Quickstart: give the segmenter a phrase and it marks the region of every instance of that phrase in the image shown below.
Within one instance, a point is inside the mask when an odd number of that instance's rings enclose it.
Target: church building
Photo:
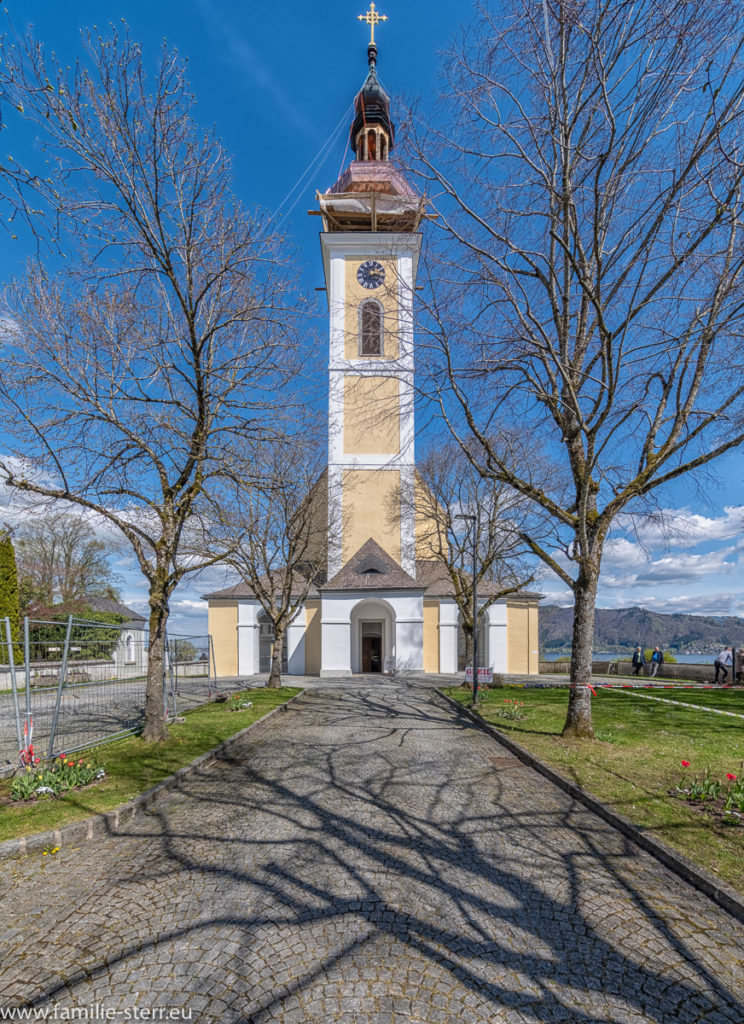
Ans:
[[[414,332],[413,305],[426,203],[389,159],[395,143],[388,96],[378,80],[374,26],[383,19],[372,6],[364,17],[373,31],[368,51],[369,73],[356,99],[350,142],[355,157],[333,186],[317,196],[322,226],[320,240],[329,312],[329,351],[328,470],[316,489],[328,520],[327,581],[313,588],[289,628],[286,640],[287,674],[331,676],[381,672],[457,674],[463,663],[462,630],[450,580],[442,566],[426,557],[425,529],[415,513],[414,489],[419,485],[414,462]],[[244,582],[207,596],[217,675],[250,675],[268,671],[272,628],[250,588]],[[479,634],[479,664],[497,672],[530,673],[538,672],[538,595],[522,592],[496,601],[483,611]],[[487,603],[489,589],[481,584],[483,603]]]

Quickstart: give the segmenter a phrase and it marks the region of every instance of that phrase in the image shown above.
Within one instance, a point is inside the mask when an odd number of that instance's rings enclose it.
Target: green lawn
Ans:
[[[744,691],[738,689],[733,690],[695,689],[677,686],[663,689],[642,689],[634,691],[622,690],[621,699],[638,699],[639,695],[723,710],[735,713],[744,716]],[[603,690],[604,695],[608,694],[610,690]],[[594,686],[598,693],[601,687]]]
[[[640,698],[630,693],[599,689],[592,701],[596,741],[564,741],[560,734],[565,720],[568,692],[565,688],[541,689],[501,687],[481,692],[481,716],[583,788],[744,894],[744,827],[726,824],[714,814],[667,795],[686,773],[702,775],[707,767],[721,778],[728,772],[744,777],[744,720]],[[658,696],[744,714],[744,691],[653,691]],[[498,717],[505,699],[522,701],[526,718],[518,722]],[[454,687],[447,693],[464,705],[470,705],[470,692]],[[689,761],[692,767],[683,770],[680,761]]]
[[[223,703],[212,703],[187,711],[184,723],[171,724],[169,741],[158,745],[146,744],[137,737],[130,737],[85,753],[75,753],[75,758],[83,757],[106,768],[106,777],[98,783],[60,796],[22,803],[10,801],[10,780],[0,781],[0,841],[62,826],[114,808],[151,787],[300,692],[296,687],[250,689],[242,695],[254,703],[251,708],[231,713]]]

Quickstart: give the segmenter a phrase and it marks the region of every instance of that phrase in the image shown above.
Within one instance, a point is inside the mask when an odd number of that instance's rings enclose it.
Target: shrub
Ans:
[[[20,618],[17,571],[14,548],[10,534],[5,530],[0,533],[0,620],[9,617],[11,629],[11,636],[14,641],[18,641],[20,635],[19,626]],[[0,656],[3,662],[8,663],[8,658],[6,636],[4,624],[0,621]],[[20,663],[23,657],[20,645],[14,643],[13,649],[15,663]]]
[[[664,663],[674,664],[678,663],[676,658],[670,651],[663,651]],[[644,652],[645,659],[647,663],[650,663],[653,652],[653,648],[646,648]]]

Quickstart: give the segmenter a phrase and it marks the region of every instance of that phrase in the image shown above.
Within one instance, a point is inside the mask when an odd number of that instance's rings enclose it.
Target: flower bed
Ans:
[[[676,787],[670,793],[687,802],[700,805],[720,816],[730,824],[744,825],[744,762],[741,763],[739,775],[727,771],[725,779],[714,776],[707,767],[700,779],[696,773],[692,779],[684,774]],[[682,759],[681,764],[684,770],[690,768],[692,763]]]
[[[15,801],[27,801],[55,796],[70,790],[82,788],[105,777],[104,769],[91,761],[81,758],[77,761],[65,754],[60,754],[53,762],[42,767],[38,766],[38,759],[33,759],[37,764],[28,764],[13,777],[11,784],[11,798]]]
[[[225,706],[228,711],[237,712],[253,707],[253,702],[240,695],[236,695],[228,699]]]
[[[522,720],[527,717],[524,711],[524,703],[515,699],[504,699],[503,704],[496,713],[501,718],[509,720]]]

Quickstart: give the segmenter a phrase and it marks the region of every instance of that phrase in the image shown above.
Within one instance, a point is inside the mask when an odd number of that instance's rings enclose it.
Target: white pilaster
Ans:
[[[420,616],[396,617],[395,627],[396,631],[396,673],[403,674],[423,671],[423,597],[418,597],[417,602],[421,606]]]
[[[328,501],[329,505],[328,528],[328,577],[332,578],[342,567],[343,537],[342,527],[343,513],[343,468],[339,465],[329,464],[328,471]]]
[[[400,541],[401,547],[401,566],[409,575],[414,576],[416,571],[415,562],[416,558],[415,541],[415,469],[413,465],[406,465],[401,467],[401,506],[400,511],[401,533]]]
[[[291,675],[305,675],[305,646],[306,624],[305,607],[303,603],[298,610],[296,615],[290,623],[287,630],[287,673]]]
[[[508,658],[507,635],[507,608],[506,603],[494,603],[487,609],[488,633],[488,665],[496,672],[507,673]]]
[[[444,674],[457,674],[457,665],[458,616],[459,610],[455,600],[445,598],[440,600],[439,613],[439,652],[440,672]]]
[[[351,631],[349,602],[345,595],[327,595],[322,596],[321,613],[321,634],[322,640],[320,676],[347,676],[351,674]]]
[[[242,600],[238,602],[238,675],[256,675],[260,672],[259,635],[259,626],[258,617],[261,611],[261,606],[258,601]]]

